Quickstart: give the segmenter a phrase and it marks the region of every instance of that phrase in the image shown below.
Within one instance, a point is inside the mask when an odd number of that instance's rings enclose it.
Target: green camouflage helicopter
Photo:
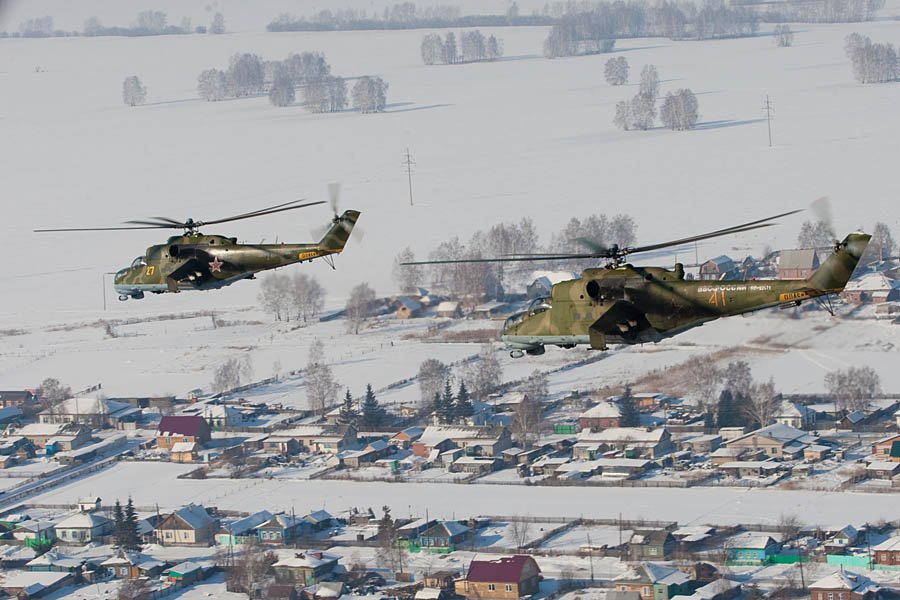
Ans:
[[[143,229],[183,229],[183,234],[170,237],[164,244],[151,246],[128,267],[115,272],[114,289],[119,295],[119,300],[142,299],[147,292],[158,294],[191,290],[212,290],[224,287],[245,279],[253,279],[258,272],[322,258],[334,267],[333,256],[342,252],[360,215],[359,211],[349,210],[337,215],[338,186],[334,184],[330,188],[334,217],[318,242],[290,244],[246,244],[237,242],[237,238],[204,234],[199,231],[200,227],[268,215],[323,204],[323,201],[303,203],[298,200],[230,217],[208,221],[195,221],[191,219],[182,222],[158,216],[150,220],[130,221],[123,227],[41,229],[35,232],[132,230]]]
[[[606,247],[584,239],[577,240],[591,250],[585,253],[513,255],[496,258],[449,261],[427,261],[408,264],[423,264],[600,259],[607,261],[605,267],[584,269],[580,278],[553,284],[549,297],[534,300],[526,311],[510,316],[505,322],[501,338],[507,345],[513,358],[543,354],[548,344],[570,349],[578,345],[589,345],[591,349],[606,350],[609,344],[639,344],[660,341],[722,317],[748,313],[771,307],[793,307],[809,300],[821,302],[824,297],[842,292],[872,237],[864,233],[851,233],[841,242],[836,241],[831,255],[809,278],[802,280],[703,281],[685,279],[684,265],[676,263],[673,270],[657,267],[641,267],[623,262],[626,256],[770,226],[775,219],[800,212],[791,212],[704,234],[652,245],[620,248],[616,246]]]

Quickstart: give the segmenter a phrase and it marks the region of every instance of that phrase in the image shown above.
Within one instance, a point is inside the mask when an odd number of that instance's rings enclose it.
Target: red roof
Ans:
[[[522,571],[529,560],[533,560],[530,556],[522,555],[515,555],[488,561],[473,560],[470,565],[466,580],[472,582],[515,583],[519,583],[522,579]]]
[[[163,416],[159,424],[157,431],[157,436],[163,436],[170,435],[197,437],[203,434],[208,434],[208,425],[203,417],[195,415],[191,416]]]

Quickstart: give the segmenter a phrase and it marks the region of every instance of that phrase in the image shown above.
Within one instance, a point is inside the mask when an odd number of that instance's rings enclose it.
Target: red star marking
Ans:
[[[212,272],[221,272],[223,263],[219,261],[217,257],[214,257],[213,261],[209,263],[210,268]]]

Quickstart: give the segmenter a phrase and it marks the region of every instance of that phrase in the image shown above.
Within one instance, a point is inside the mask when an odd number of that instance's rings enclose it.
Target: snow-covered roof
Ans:
[[[894,536],[875,546],[872,549],[876,551],[900,551],[900,536]]]
[[[653,429],[649,431],[643,428],[629,427],[616,427],[614,428],[608,428],[598,432],[592,432],[584,431],[578,434],[579,441],[619,443],[623,442],[654,443],[661,441],[666,431],[664,428]]]
[[[725,541],[725,548],[764,549],[774,542],[772,537],[763,533],[745,532],[733,536]]]
[[[831,574],[812,583],[809,587],[813,589],[825,589],[830,590],[841,589],[855,592],[860,594],[864,594],[869,591],[877,591],[880,587],[865,576],[841,569]]]
[[[808,269],[815,267],[816,257],[816,249],[791,249],[781,251],[778,260],[778,267],[781,269]]]
[[[293,557],[282,559],[272,565],[275,567],[300,568],[317,568],[330,563],[336,563],[341,557],[337,555],[324,552],[317,552],[309,551],[296,553]]]
[[[170,450],[173,453],[178,453],[193,452],[197,450],[198,446],[197,442],[178,442],[173,444]]]
[[[845,292],[879,291],[896,289],[900,288],[900,281],[889,278],[882,273],[870,273],[848,282],[845,288]]]
[[[72,576],[72,574],[67,572],[16,571],[11,571],[4,576],[3,588],[22,588],[30,595],[28,597],[40,595],[41,590],[52,587],[62,581]]]
[[[121,411],[126,411],[133,408],[131,405],[116,401],[103,398],[89,397],[77,397],[65,400],[54,405],[40,412],[40,414],[51,415],[49,414],[62,415],[114,415]]]
[[[453,312],[459,309],[459,302],[449,301],[444,301],[439,303],[435,310],[438,312]]]
[[[310,513],[304,517],[305,520],[312,523],[318,523],[327,522],[333,519],[333,516],[328,512],[324,510],[318,510]]]
[[[783,418],[787,417],[800,418],[806,418],[810,413],[815,412],[805,406],[788,401],[783,401],[780,405],[776,414],[776,418]]]
[[[616,418],[621,417],[622,413],[621,409],[618,404],[612,403],[614,402],[603,401],[583,412],[580,416],[580,418]]]
[[[427,426],[417,442],[429,446],[433,446],[445,440],[470,440],[477,439],[484,440],[491,439],[496,437],[496,432],[488,428],[474,427],[459,427]]]
[[[740,440],[743,440],[755,435],[765,437],[785,443],[797,440],[808,436],[808,433],[788,425],[780,423],[776,423],[748,433],[725,443],[732,444]]]
[[[176,510],[173,514],[181,519],[194,529],[200,529],[215,521],[208,513],[204,507],[193,504],[189,504]]]
[[[91,529],[104,526],[110,522],[110,519],[96,513],[78,513],[67,518],[55,525],[57,529]]]
[[[887,471],[892,472],[900,468],[900,463],[896,462],[886,461],[872,461],[867,465],[866,470],[877,471]]]
[[[269,511],[263,510],[246,517],[234,521],[223,525],[222,529],[234,535],[241,535],[271,520],[273,516]]]

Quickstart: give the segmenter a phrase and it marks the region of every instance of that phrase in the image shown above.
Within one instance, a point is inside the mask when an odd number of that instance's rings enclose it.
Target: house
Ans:
[[[61,543],[83,544],[93,541],[98,541],[103,537],[112,533],[113,525],[112,521],[104,516],[94,513],[80,513],[67,518],[56,524],[56,534]]]
[[[832,447],[819,444],[811,444],[804,449],[803,454],[803,458],[808,462],[817,462],[823,460],[829,456],[833,450]]]
[[[281,583],[297,584],[305,586],[314,585],[325,579],[329,578],[335,570],[341,557],[337,555],[324,552],[312,551],[295,553],[293,557],[283,558],[272,565],[276,582]]]
[[[686,574],[676,568],[652,562],[647,562],[642,564],[633,572],[620,579],[614,581],[615,590],[619,592],[635,592],[639,594],[641,600],[669,600],[674,596],[692,592],[691,580]]]
[[[738,461],[725,463],[718,466],[719,470],[726,474],[736,478],[750,477],[763,478],[771,476],[778,472],[781,464],[770,460],[762,460],[760,461]]]
[[[123,428],[125,423],[135,423],[141,419],[142,409],[129,404],[100,397],[74,397],[53,405],[38,414],[39,422],[45,424],[79,423],[94,429],[109,428]]]
[[[732,259],[726,255],[723,255],[710,259],[701,264],[699,272],[700,279],[704,281],[710,281],[732,279],[736,277],[736,267]]]
[[[244,420],[244,415],[235,407],[226,405],[204,402],[191,405],[181,411],[181,415],[188,416],[201,416],[208,424],[213,431],[224,431],[239,427]]]
[[[302,425],[284,430],[279,430],[277,436],[282,437],[290,437],[296,439],[302,449],[316,453],[337,453],[347,449],[356,448],[358,443],[355,427],[346,425]]]
[[[490,473],[498,469],[502,463],[501,459],[493,457],[462,456],[452,462],[451,470],[455,472],[462,472],[476,474]]]
[[[260,543],[269,544],[288,544],[292,542],[303,534],[304,530],[311,528],[308,522],[301,518],[283,514],[278,514],[273,516],[267,521],[256,527],[257,536]]]
[[[824,544],[825,550],[827,554],[844,554],[847,548],[856,544],[860,536],[858,530],[851,525],[848,525],[836,532],[832,532],[829,538]]]
[[[890,301],[900,300],[900,281],[888,277],[883,273],[871,273],[849,281],[840,296],[847,301],[854,304],[871,303],[879,304]]]
[[[66,556],[60,553],[58,549],[51,549],[45,553],[27,562],[25,566],[29,571],[36,572],[60,572],[79,573],[88,560],[84,558],[74,558]]]
[[[305,515],[303,518],[309,525],[312,531],[315,532],[324,531],[332,526],[334,518],[331,514],[324,510],[318,510]]]
[[[186,586],[203,579],[203,570],[200,564],[190,561],[185,561],[170,568],[164,573],[169,582],[180,584]]]
[[[815,427],[816,421],[816,412],[804,405],[784,400],[781,402],[775,415],[775,422],[782,424],[798,429],[811,429]]]
[[[0,407],[0,425],[7,425],[13,423],[18,424],[24,415],[23,411],[18,406],[8,406],[6,407]]]
[[[874,556],[873,563],[880,565],[900,565],[900,536],[894,536],[873,547]]]
[[[349,452],[343,455],[342,462],[347,468],[358,468],[362,466],[371,464],[396,452],[396,446],[390,444],[382,438],[371,442],[362,448],[361,450]]]
[[[438,522],[434,519],[430,519],[420,518],[400,526],[397,530],[397,535],[400,540],[412,540],[419,536],[423,532],[430,528]]]
[[[760,565],[768,563],[781,547],[772,537],[763,533],[745,532],[728,538],[724,544],[727,554],[727,560],[730,564],[741,565]]]
[[[284,456],[291,456],[300,452],[301,448],[299,441],[294,437],[278,435],[271,435],[262,440],[262,450],[269,452],[275,452]]]
[[[195,442],[177,442],[171,446],[169,455],[171,462],[182,463],[191,463],[196,461],[198,456],[198,451],[202,448]]]
[[[49,449],[51,455],[59,451],[68,451],[80,448],[90,443],[92,438],[91,429],[85,425],[71,423],[55,424],[32,423],[22,427],[15,431],[15,435],[25,437],[37,448]]]
[[[671,435],[666,428],[659,428],[648,431],[647,429],[635,427],[614,427],[597,432],[583,431],[578,436],[578,442],[586,442],[602,444],[611,449],[624,451],[626,458],[657,458],[674,451]]]
[[[75,581],[75,574],[67,572],[40,572],[22,571],[6,574],[0,584],[0,589],[11,597],[20,599],[35,598],[47,595]]]
[[[409,427],[393,435],[388,441],[392,445],[402,449],[408,449],[411,447],[412,443],[418,440],[424,432],[424,428],[420,427]]]
[[[857,431],[861,430],[863,427],[869,420],[869,415],[862,411],[850,411],[842,417],[837,424],[837,428],[844,430]]]
[[[621,424],[622,411],[618,403],[607,401],[603,401],[590,408],[578,416],[578,430],[581,431],[586,429],[594,431],[609,428],[618,428]]]
[[[696,589],[692,594],[675,596],[670,600],[731,600],[741,596],[741,583],[725,578],[717,578]]]
[[[161,574],[166,563],[136,552],[129,552],[120,550],[117,555],[101,563],[101,566],[105,568],[116,578],[126,579],[147,578],[156,578]]]
[[[742,435],[725,443],[728,448],[739,448],[754,452],[758,452],[769,458],[781,458],[788,459],[800,456],[807,445],[817,443],[818,438],[808,433],[788,425],[776,423]]]
[[[13,538],[17,540],[24,541],[26,546],[37,548],[50,545],[57,539],[55,525],[51,522],[38,520],[28,519],[19,522],[14,525],[12,531]]]
[[[884,479],[889,480],[900,473],[900,462],[884,461],[871,461],[866,467],[866,473],[867,477],[875,479]]]
[[[494,599],[513,600],[529,596],[538,592],[541,577],[540,570],[533,557],[524,555],[513,555],[491,560],[472,560],[465,578],[455,581],[455,594],[474,599]]]
[[[189,546],[193,545],[208,546],[213,542],[217,527],[217,521],[210,516],[204,507],[193,504],[189,504],[164,517],[155,527],[156,538],[161,543],[167,545],[180,545]]]
[[[842,569],[816,581],[809,585],[810,600],[873,600],[880,595],[881,588],[871,580],[864,576]]]
[[[721,446],[722,442],[721,436],[717,434],[691,434],[678,439],[677,444],[680,449],[696,453],[708,453],[716,451]]]
[[[442,452],[459,447],[468,455],[498,457],[502,456],[502,451],[512,447],[512,441],[508,430],[504,427],[497,428],[493,427],[445,426],[430,426],[425,428],[420,438],[412,443],[412,451],[415,456],[428,457],[436,450]]]
[[[892,434],[875,442],[872,447],[872,455],[875,460],[884,461],[900,462],[900,434]]]
[[[414,540],[415,547],[424,551],[436,553],[446,553],[453,552],[459,544],[470,538],[471,533],[470,529],[466,526],[454,521],[447,521],[438,523],[419,534]]]
[[[256,530],[259,526],[271,520],[273,516],[269,511],[263,510],[243,518],[223,524],[219,529],[215,536],[215,544],[223,546],[230,546],[246,544],[258,541],[259,537]]]
[[[100,510],[102,501],[101,497],[95,497],[80,497],[77,502],[77,507],[80,512],[94,512]]]
[[[195,443],[202,447],[211,440],[211,431],[209,425],[204,418],[197,415],[181,416],[163,416],[156,431],[157,446],[164,450],[171,450],[176,443]]]
[[[810,277],[820,264],[818,255],[815,249],[792,249],[781,251],[778,260],[778,279],[785,280],[801,280]]]
[[[746,448],[737,448],[721,447],[709,454],[709,462],[714,466],[720,466],[735,461],[744,460],[750,453]]]
[[[10,390],[0,390],[0,407],[21,407],[36,402],[36,397],[34,393],[27,390],[16,391]]]
[[[439,303],[435,310],[435,316],[447,318],[460,318],[462,315],[462,311],[459,302],[451,301],[445,301]]]
[[[458,578],[460,574],[458,570],[438,570],[425,575],[423,581],[425,588],[431,588],[452,591],[454,586],[454,580]]]
[[[676,546],[676,540],[670,531],[663,529],[652,529],[648,530],[635,530],[628,545],[631,556],[633,560],[665,560],[669,558],[674,551]]]
[[[408,319],[418,316],[421,312],[423,307],[421,303],[414,299],[407,296],[403,296],[398,298],[396,303],[397,307],[395,311],[395,317],[398,319]]]

